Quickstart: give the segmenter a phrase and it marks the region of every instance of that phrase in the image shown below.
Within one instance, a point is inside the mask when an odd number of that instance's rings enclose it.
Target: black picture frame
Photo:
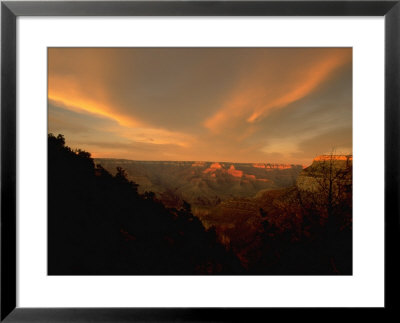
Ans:
[[[400,97],[400,0],[390,1],[270,1],[81,1],[42,1],[2,1],[1,6],[1,285],[0,320],[7,322],[81,322],[94,321],[107,322],[150,321],[252,321],[267,314],[266,310],[282,312],[282,309],[262,308],[128,308],[51,308],[16,308],[17,293],[16,278],[16,165],[17,161],[16,150],[16,19],[20,16],[384,16],[385,22],[385,307],[374,312],[381,316],[383,310],[396,310],[396,292],[399,285],[396,263],[398,256],[399,236],[399,211],[400,147],[399,143]],[[301,311],[310,315],[306,309],[283,308],[291,313]],[[336,310],[326,309],[332,315]],[[373,312],[367,310],[369,317]]]

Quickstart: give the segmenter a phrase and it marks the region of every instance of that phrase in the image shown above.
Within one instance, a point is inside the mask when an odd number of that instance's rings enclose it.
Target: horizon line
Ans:
[[[240,162],[228,161],[196,160],[151,160],[129,159],[125,158],[103,157],[92,157],[90,158],[97,159],[104,159],[117,160],[121,160],[139,162],[184,162],[197,163],[195,162],[204,163],[211,163],[242,164],[269,164],[286,165],[301,166],[305,166],[304,164],[285,162]]]

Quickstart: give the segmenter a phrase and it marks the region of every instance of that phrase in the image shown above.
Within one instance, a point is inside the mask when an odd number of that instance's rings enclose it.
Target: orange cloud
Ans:
[[[187,148],[192,146],[195,139],[191,136],[182,132],[170,131],[165,129],[150,127],[120,127],[118,134],[123,138],[136,142],[152,144],[157,145],[172,145],[179,146],[183,148]]]
[[[201,49],[163,48],[153,49],[131,48],[53,48],[48,51],[48,92],[49,106],[49,128],[62,132],[74,147],[87,149],[96,156],[156,160],[165,160],[266,161],[289,161],[296,154],[301,162],[313,159],[315,150],[326,149],[318,140],[310,141],[315,137],[321,137],[317,129],[327,130],[326,123],[335,127],[351,124],[351,63],[351,48],[205,48]],[[277,114],[275,120],[265,118],[274,110],[283,108],[311,94],[315,94],[307,102],[313,105],[297,104],[298,119],[286,118],[287,114]],[[345,134],[342,146],[351,148],[351,135]],[[51,114],[51,105],[68,110]],[[310,138],[304,138],[304,132],[310,128]],[[334,73],[343,65],[342,73]],[[325,140],[324,145],[330,147],[330,141]],[[328,112],[329,106],[339,107]],[[302,146],[302,141],[312,142]],[[306,118],[312,113],[313,118]]]
[[[300,99],[305,97],[318,87],[318,86],[329,78],[333,71],[344,64],[348,61],[348,55],[336,55],[326,59],[318,64],[304,79],[299,81],[296,87],[294,87],[292,91],[270,103],[253,112],[253,114],[246,120],[252,122],[256,121],[260,117],[262,116],[272,108],[279,108],[284,107]]]
[[[265,73],[265,79],[261,76],[246,84],[241,84],[234,92],[230,99],[224,104],[222,108],[210,118],[205,121],[204,126],[214,132],[217,133],[228,124],[237,121],[245,121],[252,123],[267,115],[272,110],[284,107],[305,97],[310,94],[320,85],[327,81],[338,68],[351,61],[351,51],[340,49],[315,59],[315,63],[308,67],[299,66],[298,70],[287,73],[280,82],[276,82],[268,76],[268,71],[261,70],[259,73]]]
[[[95,94],[91,93],[93,95],[85,95],[85,94],[77,82],[72,78],[65,76],[61,77],[53,74],[49,74],[48,91],[48,99],[55,101],[62,102],[66,108],[78,110],[83,110],[83,111],[107,117],[116,121],[123,126],[136,126],[141,124],[131,116],[127,116],[116,113],[117,109],[110,104],[107,103],[102,92],[101,88],[95,89]]]

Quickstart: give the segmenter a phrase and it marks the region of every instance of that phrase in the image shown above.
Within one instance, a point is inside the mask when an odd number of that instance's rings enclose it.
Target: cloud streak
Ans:
[[[236,124],[233,119],[237,118],[248,122],[253,123],[268,115],[271,110],[282,108],[305,97],[314,91],[318,86],[327,81],[337,69],[351,62],[351,52],[345,49],[336,49],[327,53],[326,51],[311,64],[299,60],[299,66],[287,72],[286,81],[283,85],[281,82],[276,82],[277,77],[267,69],[261,69],[264,76],[253,77],[253,81],[249,80],[245,85],[235,90],[232,96],[215,115],[205,121],[204,125],[213,132],[221,132],[227,124]],[[251,79],[251,76],[245,76],[246,79]],[[286,89],[282,93],[282,88]]]
[[[50,48],[49,53],[48,71],[49,131],[64,134],[70,146],[89,150],[97,157],[107,157],[149,160],[197,160],[251,162],[283,162],[307,164],[315,155],[329,152],[335,140],[327,140],[330,134],[334,134],[341,129],[351,129],[352,115],[352,52],[350,48]],[[338,139],[341,149],[347,153],[352,151],[351,134],[347,131]]]

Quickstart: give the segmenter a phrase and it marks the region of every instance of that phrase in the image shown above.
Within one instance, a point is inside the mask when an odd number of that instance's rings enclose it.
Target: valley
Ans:
[[[100,164],[111,173],[115,174],[119,166],[126,171],[127,178],[138,184],[138,190],[141,194],[154,191],[156,199],[160,200],[166,207],[179,210],[183,207],[185,201],[190,204],[191,212],[200,219],[206,229],[215,231],[219,241],[228,249],[233,250],[245,268],[255,268],[265,253],[262,249],[266,232],[270,232],[269,240],[284,236],[292,242],[298,241],[311,234],[312,229],[304,225],[303,216],[318,207],[320,222],[326,217],[326,202],[323,196],[318,195],[323,183],[320,179],[326,180],[326,172],[335,173],[337,177],[332,179],[334,189],[352,186],[351,168],[352,164],[352,156],[317,156],[309,167],[288,164],[205,162],[185,161],[136,161],[117,159],[95,159],[95,164]],[[339,197],[341,203],[345,205],[351,204],[351,191]],[[349,216],[351,222],[351,211],[346,211]]]
[[[283,188],[293,185],[303,168],[301,165],[236,163],[214,162],[179,161],[137,161],[118,159],[98,159],[94,162],[101,165],[112,174],[116,173],[117,167],[121,167],[126,171],[128,179],[138,184],[140,194],[150,190],[168,206],[173,207],[180,200],[184,200],[191,204],[193,209],[207,209],[229,199],[255,197],[259,192]]]

